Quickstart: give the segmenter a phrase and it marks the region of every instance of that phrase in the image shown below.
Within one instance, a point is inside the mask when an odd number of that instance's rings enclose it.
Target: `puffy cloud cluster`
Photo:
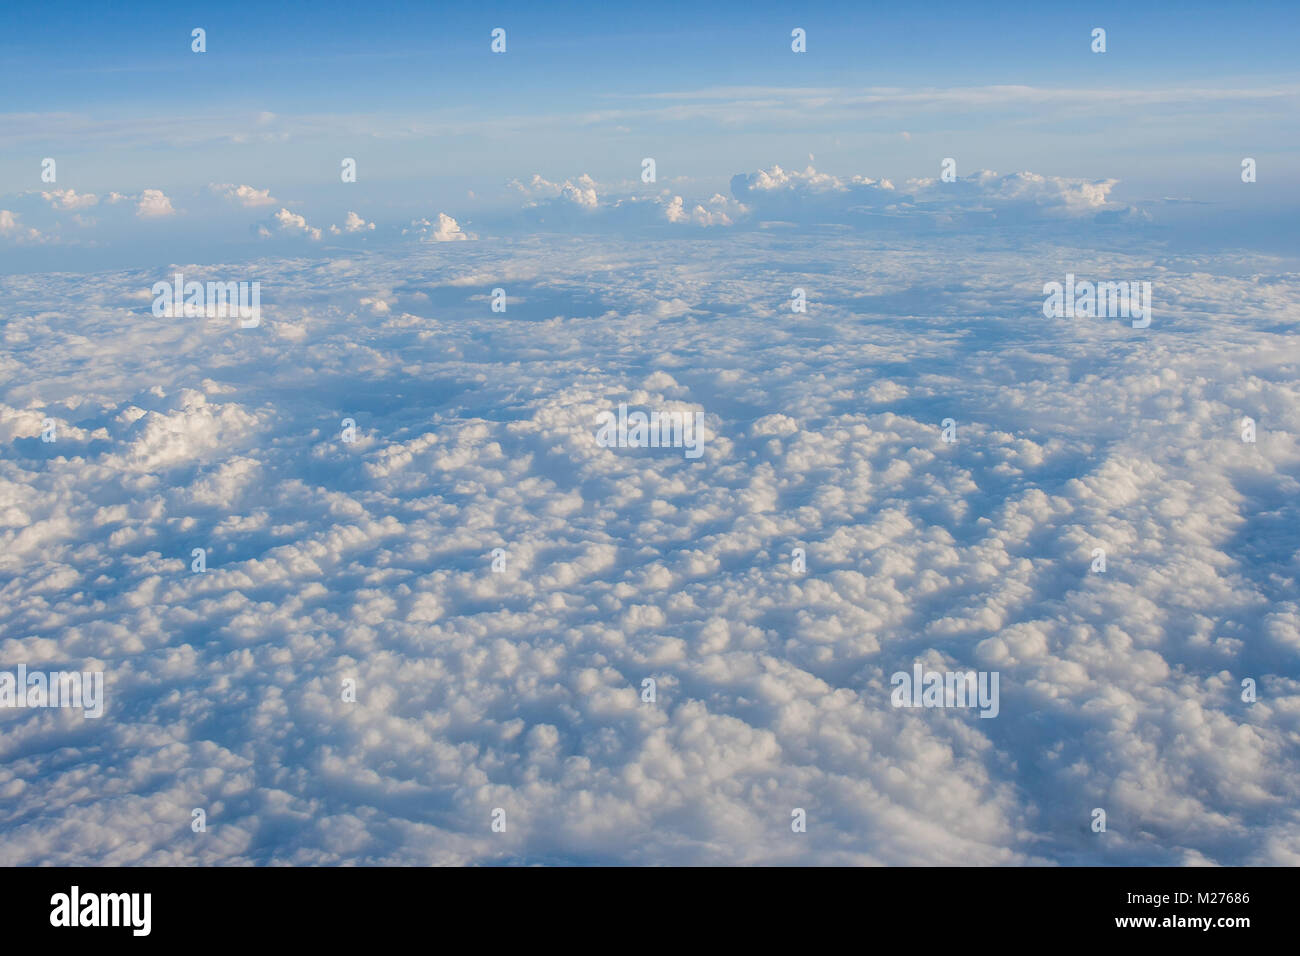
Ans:
[[[67,210],[74,210],[86,208],[97,204],[98,200],[97,195],[90,193],[78,194],[72,188],[60,190],[44,191],[40,195],[50,203],[53,208]]]
[[[875,180],[860,176],[854,176],[847,180],[825,173],[820,173],[810,165],[803,171],[787,171],[775,164],[771,170],[762,170],[747,174],[739,174],[732,179],[732,192],[740,199],[787,195],[870,195],[877,191],[887,194],[886,203],[892,196],[894,186],[887,180]]]
[[[325,232],[320,228],[310,225],[306,217],[282,207],[270,219],[254,225],[254,233],[262,239],[269,239],[277,236],[283,238],[303,238],[313,241],[319,241]],[[327,231],[332,236],[373,232],[376,227],[375,223],[366,220],[356,212],[349,211],[342,227],[335,224],[328,226]]]
[[[436,223],[427,219],[420,219],[412,222],[410,228],[403,231],[416,235],[421,242],[437,242],[471,240],[477,237],[472,234],[466,233],[461,228],[456,219],[439,211]]]
[[[350,233],[369,231],[373,231],[376,223],[367,221],[357,213],[349,211],[342,231]],[[338,227],[331,227],[334,232],[338,231]]]
[[[176,214],[170,199],[163,191],[156,189],[144,189],[138,199],[136,214],[142,218],[152,219],[169,217]]]
[[[1110,201],[1109,193],[1117,181],[1113,179],[1091,180],[1046,176],[1025,172],[1001,175],[986,169],[948,184],[936,179],[912,180],[908,184],[921,202],[947,204],[970,210],[1019,213],[1028,217],[1037,214],[1048,217],[1069,218],[1093,217],[1100,213],[1128,212],[1129,207]]]
[[[108,707],[98,722],[68,711],[0,710],[0,864],[627,862],[632,863],[1300,863],[1294,794],[1300,779],[1300,617],[1294,537],[1300,488],[1300,349],[1280,317],[1300,294],[1300,281],[1277,260],[1164,257],[1044,241],[999,251],[960,237],[938,258],[927,243],[822,234],[813,249],[778,232],[715,230],[656,245],[652,270],[638,241],[549,237],[323,261],[262,261],[263,323],[152,318],[138,272],[99,275],[91,298],[77,276],[0,277],[7,308],[0,372],[0,666],[103,667]],[[1040,288],[1067,269],[1088,277],[1151,279],[1157,310],[1148,330],[1102,319],[1044,320]],[[889,676],[914,664],[1001,673],[1000,714],[892,708]],[[704,412],[704,456],[596,444],[597,415],[618,406]],[[483,298],[497,284],[509,290],[509,311],[494,315]],[[807,290],[808,313],[790,313],[793,285]],[[208,833],[190,832],[191,808],[207,809]],[[1089,831],[1092,808],[1108,810],[1108,833]],[[808,811],[808,833],[790,832],[793,807]],[[1259,423],[1256,443],[1240,441],[1243,415]],[[192,549],[206,548],[207,573],[191,573]],[[1242,679],[1257,681],[1258,701],[1242,701]],[[1091,571],[1094,548],[1106,549],[1107,572]],[[943,419],[955,419],[956,443],[941,440]],[[489,831],[498,806],[509,830]]]
[[[1041,223],[1060,219],[1141,222],[1146,214],[1108,198],[1116,180],[1081,180],[1023,172],[1003,176],[985,169],[947,183],[936,179],[910,180],[902,190],[888,180],[859,175],[841,177],[814,169],[788,170],[778,165],[732,177],[729,197],[716,193],[707,199],[691,200],[670,187],[649,193],[644,185],[599,186],[588,174],[558,183],[535,174],[527,184],[514,180],[510,186],[526,197],[523,221],[531,226],[551,230],[612,230],[669,224],[708,227],[753,227],[778,222],[796,225],[843,224],[874,227],[893,226],[904,230],[942,225],[979,226],[993,220],[1005,225]]]
[[[178,214],[170,198],[161,189],[146,189],[138,194],[109,193],[104,200],[107,205],[115,206],[121,203],[135,202],[135,217],[147,220],[165,219]],[[38,194],[58,213],[71,213],[71,220],[82,226],[94,225],[96,220],[84,218],[80,212],[99,204],[99,197],[93,193],[79,193],[73,188],[43,190]],[[22,241],[43,242],[61,242],[57,222],[54,231],[42,232],[36,228],[20,226],[18,213],[0,209],[0,236]]]
[[[278,200],[270,195],[269,189],[259,189],[248,185],[220,184],[210,184],[210,190],[228,200],[247,208],[253,208],[277,204]]]
[[[704,204],[696,203],[689,210],[681,196],[673,196],[668,203],[665,216],[670,223],[690,223],[702,226],[729,226],[734,224],[733,216],[744,213],[744,207],[719,194],[715,194]]]
[[[586,210],[595,210],[599,205],[595,182],[589,175],[584,173],[575,181],[567,179],[562,183],[549,181],[535,173],[527,184],[513,179],[510,184],[512,188],[526,196],[530,207],[552,203],[569,205]]]
[[[266,239],[273,235],[273,230],[281,234],[306,237],[314,241],[320,240],[322,235],[320,228],[310,226],[305,217],[282,207],[279,211],[275,213],[268,224],[259,228],[259,235]]]
[[[900,192],[890,181],[854,176],[846,179],[817,171],[810,165],[803,171],[787,171],[779,166],[733,177],[730,189],[737,200],[753,207],[755,216],[799,223],[864,221],[863,217],[885,217],[902,223],[909,219],[947,221],[960,220],[983,221],[992,216],[1007,223],[1030,222],[1062,218],[1139,217],[1138,211],[1108,199],[1116,180],[1086,180],[1040,175],[1028,172],[1001,175],[985,169],[946,183],[937,178],[910,180]]]
[[[20,218],[16,213],[6,209],[0,209],[0,236],[9,239],[19,242],[39,242],[42,238],[42,234],[35,228],[22,226]]]
[[[706,226],[731,226],[748,211],[740,203],[716,193],[706,200],[690,201],[666,188],[647,195],[628,185],[599,187],[604,199],[598,193],[598,185],[588,173],[559,184],[535,174],[527,184],[514,179],[509,186],[526,197],[524,222],[545,228],[612,229],[661,226],[668,224]]]

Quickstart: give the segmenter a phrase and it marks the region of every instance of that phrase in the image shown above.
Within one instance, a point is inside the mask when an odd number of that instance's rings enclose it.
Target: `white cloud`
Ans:
[[[875,180],[858,176],[845,180],[830,174],[819,173],[810,165],[803,171],[787,171],[775,164],[770,170],[762,170],[746,175],[739,175],[733,178],[733,191],[749,194],[792,192],[821,194],[830,193],[837,194],[849,192],[854,185],[891,192],[895,188],[888,180]]]
[[[19,221],[19,216],[10,210],[0,209],[0,235],[20,241],[37,241],[41,239],[41,233],[36,229],[22,226]]]
[[[898,222],[908,219],[976,223],[995,215],[1002,224],[1028,223],[1046,219],[1117,217],[1142,218],[1140,211],[1108,199],[1116,180],[1089,180],[1041,175],[1030,172],[1001,175],[984,169],[947,183],[936,179],[911,179],[901,191],[888,180],[877,180],[858,175],[847,178],[819,172],[810,165],[803,171],[787,171],[779,166],[733,177],[731,187],[736,199],[752,207],[757,217],[801,223],[822,222],[879,222],[882,216]]]
[[[257,189],[248,185],[220,184],[212,184],[208,187],[214,192],[233,202],[237,203],[247,208],[253,208],[275,204],[279,201],[270,196],[269,189]]]
[[[466,240],[477,238],[472,234],[468,234],[463,231],[455,219],[440,211],[436,224],[427,219],[421,219],[413,221],[410,229],[403,232],[412,231],[419,235],[422,242],[436,242]]]
[[[516,180],[510,181],[512,187],[530,198],[530,205],[538,205],[548,199],[582,209],[595,210],[599,204],[595,181],[589,175],[584,173],[575,180],[566,179],[561,183],[552,182],[535,173],[527,185]]]
[[[746,214],[748,210],[741,204],[716,193],[704,204],[697,203],[688,211],[685,203],[681,196],[673,196],[665,208],[665,216],[670,223],[689,223],[701,226],[733,226],[733,216],[740,217]]]
[[[983,205],[992,208],[1020,208],[1063,217],[1083,217],[1109,210],[1119,210],[1127,207],[1109,201],[1109,193],[1118,180],[1089,180],[1047,176],[1026,172],[1001,175],[985,169],[951,183],[944,183],[936,179],[909,180],[908,188],[914,191],[918,198],[928,202]]]
[[[860,175],[845,177],[819,171],[811,165],[802,170],[788,170],[778,165],[731,178],[732,198],[716,194],[706,200],[690,200],[670,190],[648,196],[629,186],[620,193],[606,187],[598,194],[597,184],[587,175],[557,183],[535,174],[527,184],[512,180],[511,187],[528,198],[523,211],[527,223],[548,228],[591,228],[640,227],[663,223],[714,226],[752,225],[772,221],[800,224],[834,223],[867,225],[905,225],[908,221],[976,225],[995,217],[1003,226],[1057,219],[1109,219],[1140,222],[1146,215],[1132,207],[1109,200],[1116,180],[1087,180],[1023,172],[1003,175],[983,169],[948,184],[935,179],[910,180],[902,190],[889,180]]]
[[[614,186],[600,186],[587,173],[558,183],[536,174],[526,184],[514,179],[509,185],[527,198],[523,211],[522,222],[547,228],[604,229],[635,228],[660,226],[665,223],[704,226],[729,226],[748,212],[742,204],[716,193],[706,200],[690,201],[668,189],[649,195],[635,185],[627,183]]]
[[[8,342],[53,342],[39,363],[9,361],[0,380],[0,657],[36,664],[95,662],[109,673],[106,714],[92,731],[72,712],[10,711],[0,720],[0,864],[492,863],[502,860],[704,864],[1296,863],[1300,619],[1293,529],[1300,520],[1300,346],[1279,318],[1300,294],[1300,280],[1281,258],[1084,249],[1073,218],[1017,244],[958,234],[935,256],[933,242],[835,229],[816,234],[716,229],[688,235],[666,221],[672,198],[640,205],[662,229],[651,267],[638,237],[528,237],[441,253],[418,247],[306,267],[297,256],[247,266],[294,313],[250,331],[228,321],[151,320],[139,271],[64,276],[7,284]],[[1142,334],[1114,320],[1043,320],[1040,288],[1068,269],[1091,278],[1150,278],[1157,318]],[[920,659],[930,669],[998,669],[1001,715],[893,709],[888,676]],[[617,405],[705,412],[703,458],[597,446],[596,415]],[[211,840],[179,840],[194,806],[208,806]],[[993,183],[984,192],[1039,202],[1041,186]],[[510,313],[493,316],[482,298],[497,283],[511,290]],[[1262,424],[1257,444],[1242,444],[1237,423],[1248,413]],[[790,313],[788,288],[808,289],[808,317]],[[1094,805],[1110,815],[1104,841],[1087,828]],[[507,808],[508,833],[490,833],[487,812]],[[789,834],[794,806],[809,810],[808,833]],[[207,547],[207,573],[190,573],[191,548]],[[60,423],[58,444],[38,441],[46,417]],[[1258,680],[1259,701],[1241,701],[1241,678]],[[1107,573],[1089,571],[1094,547],[1107,548]],[[943,418],[957,419],[957,445],[940,440]],[[807,573],[791,571],[792,548],[807,549]],[[357,421],[358,442],[340,440],[342,418]],[[640,701],[644,678],[658,681],[655,704]],[[356,680],[357,703],[341,700],[343,680]],[[503,573],[490,570],[496,547],[509,553]],[[296,339],[264,334],[292,321]]]
[[[40,193],[43,198],[50,202],[53,207],[59,209],[68,209],[72,210],[86,208],[97,204],[98,200],[95,194],[77,194],[72,188],[60,190],[54,190]]]
[[[314,241],[321,239],[322,234],[319,228],[311,227],[303,216],[293,213],[286,208],[282,208],[271,217],[279,232],[306,236]],[[270,235],[269,231],[263,227],[260,234],[264,236]]]
[[[362,217],[355,212],[349,211],[344,226],[344,231],[351,233],[366,231],[373,231],[375,228],[375,222],[368,222]]]
[[[145,189],[139,197],[136,215],[142,218],[161,218],[171,216],[175,214],[171,201],[160,189]]]

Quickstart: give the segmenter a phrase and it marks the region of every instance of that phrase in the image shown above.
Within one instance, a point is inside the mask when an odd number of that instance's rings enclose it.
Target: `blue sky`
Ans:
[[[215,5],[141,4],[111,11],[86,3],[7,8],[0,21],[0,129],[8,133],[0,174],[14,192],[30,178],[32,154],[63,156],[70,186],[103,191],[253,180],[284,189],[291,185],[328,202],[340,152],[362,159],[367,200],[416,207],[415,189],[444,200],[477,185],[476,196],[514,176],[631,178],[642,155],[659,157],[665,174],[723,183],[735,173],[817,157],[818,169],[896,178],[928,175],[942,156],[958,156],[963,167],[1116,178],[1145,197],[1196,190],[1217,201],[1227,197],[1238,156],[1253,155],[1270,169],[1254,196],[1296,179],[1294,36],[1300,17],[1295,4],[1111,4],[978,6],[940,3],[893,10],[843,3],[792,7],[763,4],[496,4],[468,11],[432,6],[369,3],[276,7],[239,3]],[[508,30],[508,54],[490,55],[487,34],[496,25]],[[798,57],[788,50],[792,26],[808,30],[809,52]],[[196,25],[208,30],[208,53],[190,53],[189,30]],[[1105,56],[1088,49],[1094,25],[1109,31]],[[898,93],[862,103],[852,97],[863,89]],[[1004,87],[1032,87],[1041,97],[1023,97]]]
[[[85,105],[241,103],[317,111],[468,104],[546,111],[552,97],[735,85],[967,85],[1021,83],[1060,85],[1086,81],[1112,87],[1154,81],[1203,81],[1211,64],[1216,78],[1287,74],[1300,13],[1288,3],[1203,3],[969,4],[942,2],[896,7],[855,3],[581,4],[484,3],[466,11],[446,4],[340,3],[270,5],[234,2],[222,4],[141,3],[110,11],[97,5],[58,3],[6,10],[3,72],[8,97],[40,110]],[[510,31],[510,55],[504,60],[485,60],[487,32],[498,25]],[[1088,58],[1088,32],[1097,25],[1109,29],[1110,54],[1106,60]],[[199,63],[189,55],[187,36],[194,25],[210,32],[209,58]],[[810,57],[788,57],[788,30],[796,25],[808,29]]]
[[[659,184],[691,205],[731,193],[732,178],[775,167],[903,183],[934,176],[943,157],[954,157],[961,177],[983,170],[1112,183],[1109,199],[1141,209],[1156,239],[1192,248],[1224,245],[1295,254],[1293,223],[1300,212],[1300,77],[1292,49],[1300,12],[1290,3],[1215,4],[938,4],[882,8],[853,4],[580,4],[410,5],[382,3],[289,6],[134,4],[125,9],[58,3],[0,12],[0,213],[12,216],[0,268],[12,272],[157,265],[161,258],[246,260],[266,253],[265,230],[285,238],[272,213],[302,217],[298,239],[326,230],[309,254],[329,254],[329,228],[354,213],[368,224],[354,243],[383,244],[444,212],[480,236],[517,232],[521,184],[537,176],[557,185],[589,175],[603,198],[653,193],[638,181],[643,157],[656,158]],[[224,183],[266,192],[266,207],[241,205],[213,191]],[[134,206],[147,189],[161,192],[169,214],[142,219]],[[57,159],[59,200],[38,177],[45,157]],[[1242,184],[1239,165],[1247,155],[1258,162],[1258,182]],[[342,158],[357,159],[358,182],[339,182]],[[507,29],[507,54],[488,49],[493,27]],[[807,30],[808,53],[791,53],[790,30]],[[207,53],[191,52],[190,30],[207,31]],[[1091,30],[1107,30],[1107,53],[1091,52]],[[540,216],[526,225],[555,227]]]

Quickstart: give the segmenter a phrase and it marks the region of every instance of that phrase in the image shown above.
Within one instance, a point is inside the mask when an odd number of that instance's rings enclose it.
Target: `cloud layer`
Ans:
[[[263,322],[153,318],[148,287],[173,270],[0,279],[8,311],[0,374],[0,657],[6,666],[103,667],[108,707],[98,722],[67,711],[0,711],[0,863],[634,862],[639,863],[1298,863],[1300,611],[1295,584],[1300,415],[1292,308],[1300,280],[1265,258],[1182,259],[1129,250],[954,238],[942,257],[927,243],[833,231],[799,243],[780,230],[712,230],[647,240],[566,236],[412,245],[404,253],[187,270],[197,280],[260,280]],[[1154,282],[1156,319],[1146,331],[1109,319],[1044,320],[1041,286],[1066,274]],[[999,671],[1001,714],[892,708],[888,676],[914,664]],[[618,405],[703,411],[705,454],[598,446],[596,417]],[[1050,216],[1087,215],[1107,202],[1104,188],[1004,177],[961,181],[961,209],[1031,207]],[[827,193],[877,211],[888,186],[770,170],[733,197],[761,212],[805,208]],[[448,215],[420,235],[464,234]],[[1092,808],[1108,810],[1108,833],[1089,831]],[[808,810],[808,833],[790,832],[793,807]],[[1259,423],[1256,443],[1240,441],[1243,415]],[[790,312],[793,286],[806,290],[808,313]],[[192,808],[206,809],[208,832],[190,832]],[[946,183],[910,187],[917,206]],[[1241,679],[1257,681],[1259,700],[1241,700]],[[507,290],[507,312],[491,311],[494,287]],[[197,547],[207,548],[207,573],[190,571]],[[1107,550],[1107,572],[1090,571],[1095,548]],[[505,834],[489,829],[498,806],[510,821]],[[657,701],[641,701],[643,679],[656,679]],[[957,443],[941,441],[943,419],[955,420]],[[807,572],[792,570],[792,549],[806,550]]]

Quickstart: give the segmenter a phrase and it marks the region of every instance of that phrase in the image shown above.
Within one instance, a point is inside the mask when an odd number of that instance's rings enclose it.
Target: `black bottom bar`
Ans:
[[[935,944],[1003,940],[1042,933],[1069,940],[1202,941],[1229,946],[1285,930],[1294,872],[1281,869],[1069,868],[1011,869],[569,869],[559,868],[387,869],[348,868],[66,869],[0,869],[6,941],[111,938],[130,944],[148,942],[370,944],[433,929],[446,944],[519,942],[582,941],[605,947],[699,944],[701,936],[733,946],[744,939],[771,944],[779,933],[830,944],[829,932],[839,931],[865,943]]]

